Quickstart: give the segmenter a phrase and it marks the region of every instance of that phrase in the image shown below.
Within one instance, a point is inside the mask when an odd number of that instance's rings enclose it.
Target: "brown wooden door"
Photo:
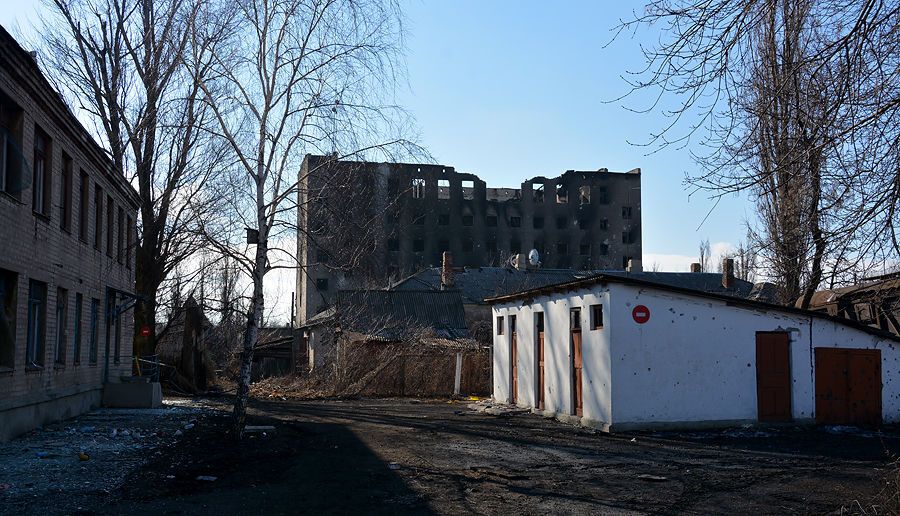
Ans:
[[[873,426],[880,426],[882,409],[881,358],[880,350],[824,348],[815,348],[815,368],[816,422],[822,424],[831,424]]]
[[[538,406],[541,410],[545,408],[545,359],[544,332],[540,331],[538,334],[538,382]]]
[[[518,384],[517,361],[517,343],[516,320],[516,316],[510,316],[509,322],[510,326],[510,345],[511,367],[511,392],[510,397],[512,405],[517,403]]]
[[[573,356],[573,383],[575,411],[576,415],[583,416],[583,398],[582,375],[583,370],[582,351],[582,342],[580,329],[572,329]]]
[[[762,422],[782,422],[791,421],[791,377],[790,368],[789,337],[788,333],[782,332],[761,333],[756,333],[756,355],[758,410],[758,420]]]

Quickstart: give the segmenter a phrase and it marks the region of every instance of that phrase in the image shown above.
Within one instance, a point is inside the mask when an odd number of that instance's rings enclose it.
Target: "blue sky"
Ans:
[[[688,149],[668,148],[652,154],[628,142],[644,142],[668,122],[660,113],[640,114],[627,111],[621,102],[610,102],[628,90],[621,76],[642,66],[640,44],[651,44],[661,35],[652,28],[631,37],[624,35],[606,47],[617,21],[642,8],[642,3],[573,2],[447,1],[405,0],[408,82],[398,93],[398,103],[406,107],[417,120],[422,142],[438,162],[481,176],[490,186],[517,187],[522,180],[537,175],[556,176],[568,169],[626,171],[639,166],[642,170],[642,200],[644,267],[657,263],[665,270],[686,270],[697,254],[699,240],[710,239],[714,255],[744,237],[743,221],[754,216],[746,199],[730,196],[722,200],[704,223],[713,203],[703,192],[690,197],[683,183],[685,173],[695,170]],[[15,35],[40,26],[40,0],[21,0],[0,6],[0,23]],[[626,105],[640,107],[639,98]]]

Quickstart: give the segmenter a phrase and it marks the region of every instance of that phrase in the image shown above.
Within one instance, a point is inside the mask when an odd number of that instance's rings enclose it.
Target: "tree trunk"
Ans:
[[[135,280],[135,292],[138,298],[134,311],[134,333],[133,354],[137,357],[154,354],[156,342],[156,301],[160,282],[156,273],[157,259],[147,247],[140,245],[136,249]],[[147,328],[150,332],[146,335],[142,334],[142,328]]]

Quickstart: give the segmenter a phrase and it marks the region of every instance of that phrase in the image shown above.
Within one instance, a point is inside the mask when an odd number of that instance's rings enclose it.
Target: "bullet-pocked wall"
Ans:
[[[298,248],[299,252],[297,323],[301,323],[327,305],[336,290],[397,279],[441,263],[442,252],[451,251],[455,265],[471,267],[504,265],[512,255],[538,250],[544,268],[589,269],[623,269],[630,259],[641,258],[641,177],[639,168],[626,173],[570,170],[556,178],[536,177],[523,182],[519,188],[490,188],[477,176],[442,165],[340,161],[321,156],[307,156],[301,175],[298,216]],[[369,270],[353,257],[354,253],[363,255]]]

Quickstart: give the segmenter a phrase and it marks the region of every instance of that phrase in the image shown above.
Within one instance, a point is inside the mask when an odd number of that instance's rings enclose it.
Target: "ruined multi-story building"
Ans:
[[[120,171],[115,169],[105,152],[91,137],[42,74],[33,58],[0,26],[0,393],[0,441],[48,422],[76,415],[100,404],[103,388],[131,374],[133,319],[125,310],[133,296],[135,226],[139,196]]]
[[[542,267],[569,269],[623,269],[631,258],[641,260],[640,168],[624,173],[570,170],[555,178],[535,177],[522,183],[520,188],[490,188],[478,176],[441,165],[344,161],[325,156],[309,155],[302,165],[298,202],[298,258],[296,323],[301,323],[328,305],[338,289],[386,285],[388,279],[397,279],[440,263],[443,250],[452,252],[454,265],[465,267],[506,265],[512,256],[537,249]]]

